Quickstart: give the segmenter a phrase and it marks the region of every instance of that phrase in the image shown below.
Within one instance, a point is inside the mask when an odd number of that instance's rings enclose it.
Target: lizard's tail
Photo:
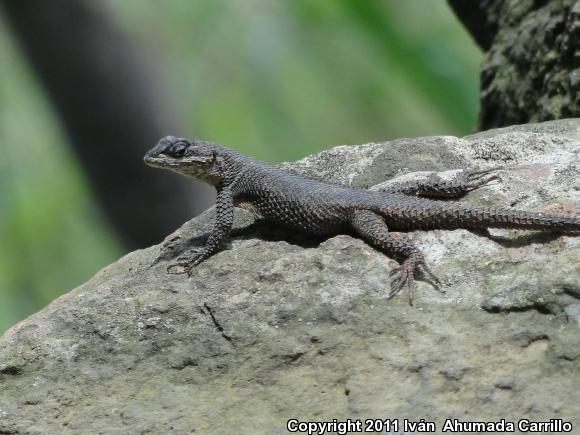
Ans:
[[[580,214],[576,213],[565,214],[555,213],[533,212],[503,208],[481,207],[472,207],[461,204],[450,204],[449,202],[430,201],[427,207],[420,203],[402,210],[403,214],[390,212],[384,214],[388,226],[391,221],[393,228],[412,229],[459,229],[512,228],[532,230],[553,231],[571,233],[580,232]]]
[[[501,208],[477,208],[471,209],[457,210],[456,219],[466,226],[463,228],[480,228],[484,227],[499,228],[513,228],[533,230],[567,232],[580,232],[580,214],[563,214],[555,213],[533,212]]]

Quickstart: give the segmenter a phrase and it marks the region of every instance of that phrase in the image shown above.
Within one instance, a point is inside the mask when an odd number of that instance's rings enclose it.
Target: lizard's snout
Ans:
[[[166,136],[159,140],[159,142],[150,150],[145,154],[144,159],[145,163],[151,166],[157,166],[156,163],[158,163],[158,159],[163,152],[177,140],[174,136]]]
[[[159,143],[157,145],[146,153],[143,159],[146,164],[150,166],[157,166],[156,162],[157,163],[160,155],[164,149],[164,147],[161,147]]]
[[[143,160],[147,163],[151,162],[154,158],[158,156],[159,152],[158,153],[157,147],[154,147],[145,154]]]

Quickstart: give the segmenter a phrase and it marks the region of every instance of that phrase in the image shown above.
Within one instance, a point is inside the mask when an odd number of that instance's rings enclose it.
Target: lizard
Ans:
[[[147,165],[171,170],[185,176],[206,182],[217,189],[215,222],[204,245],[200,250],[179,258],[166,269],[171,273],[178,267],[190,276],[194,267],[218,252],[223,244],[229,239],[235,207],[246,209],[267,221],[286,228],[318,236],[330,236],[343,233],[354,234],[379,251],[398,261],[400,265],[391,271],[392,282],[386,297],[391,299],[405,288],[409,288],[409,301],[412,305],[411,289],[415,279],[421,279],[440,292],[444,292],[440,281],[427,264],[423,253],[407,241],[400,233],[414,230],[457,229],[480,231],[491,228],[510,228],[571,233],[580,232],[580,214],[531,212],[498,207],[477,207],[446,199],[456,199],[499,178],[494,172],[498,167],[479,170],[463,170],[452,180],[412,181],[373,191],[346,186],[299,175],[244,155],[217,143],[168,136],[161,139],[143,158]]]

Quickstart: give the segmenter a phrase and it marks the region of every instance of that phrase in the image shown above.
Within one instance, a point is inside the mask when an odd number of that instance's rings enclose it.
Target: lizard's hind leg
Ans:
[[[386,297],[391,298],[398,294],[407,286],[409,295],[409,303],[412,304],[412,287],[414,279],[416,275],[433,286],[437,290],[442,292],[440,282],[427,265],[421,252],[415,247],[393,234],[389,232],[386,224],[381,216],[369,210],[358,210],[354,214],[350,222],[351,226],[361,238],[374,247],[384,252],[388,256],[392,256],[402,264],[391,272],[391,276],[395,275],[391,284],[391,288]]]
[[[464,170],[459,173],[451,180],[443,180],[438,177],[423,180],[413,181],[388,186],[380,190],[381,192],[395,193],[439,199],[446,199],[459,198],[471,191],[486,185],[492,181],[502,179],[496,174],[489,174],[492,172],[503,169],[502,167],[493,167],[488,169],[476,170]]]

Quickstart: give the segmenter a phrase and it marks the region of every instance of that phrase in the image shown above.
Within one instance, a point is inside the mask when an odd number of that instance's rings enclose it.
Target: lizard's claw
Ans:
[[[179,257],[175,263],[167,267],[167,272],[171,274],[186,274],[190,277],[194,268],[206,258],[205,251],[200,251],[190,255]],[[174,270],[179,268],[182,270],[176,271]]]
[[[415,275],[428,283],[436,290],[444,294],[440,281],[426,264],[422,256],[416,255],[411,255],[404,261],[402,265],[394,269],[390,273],[390,277],[395,276],[391,283],[391,289],[387,295],[387,299],[391,299],[402,291],[406,287],[408,288],[409,302],[411,306],[413,301],[412,292]]]
[[[503,170],[506,168],[503,166],[493,166],[495,167],[483,168],[485,169],[464,170],[460,173],[460,177],[461,176],[468,179],[473,179],[480,178],[487,175],[492,172]]]
[[[387,299],[391,299],[402,291],[407,286],[409,290],[409,298],[411,306],[412,304],[412,299],[411,292],[412,286],[414,279],[412,271],[408,266],[404,264],[390,271],[390,276],[394,277],[391,283],[391,289],[387,295]]]
[[[416,267],[416,272],[418,272],[420,276],[420,279],[430,284],[434,289],[443,294],[445,291],[443,290],[441,282],[424,261],[420,261]]]
[[[188,273],[186,274],[190,275],[190,269],[187,264],[179,263],[175,263],[170,265],[167,267],[167,273],[176,275],[183,274]],[[178,270],[176,269],[181,268]]]
[[[459,174],[459,177],[464,181],[465,187],[469,190],[474,190],[478,188],[488,184],[492,181],[498,180],[496,181],[502,182],[502,178],[497,174],[489,175],[491,172],[504,169],[500,166],[479,170],[474,170],[464,171]]]

